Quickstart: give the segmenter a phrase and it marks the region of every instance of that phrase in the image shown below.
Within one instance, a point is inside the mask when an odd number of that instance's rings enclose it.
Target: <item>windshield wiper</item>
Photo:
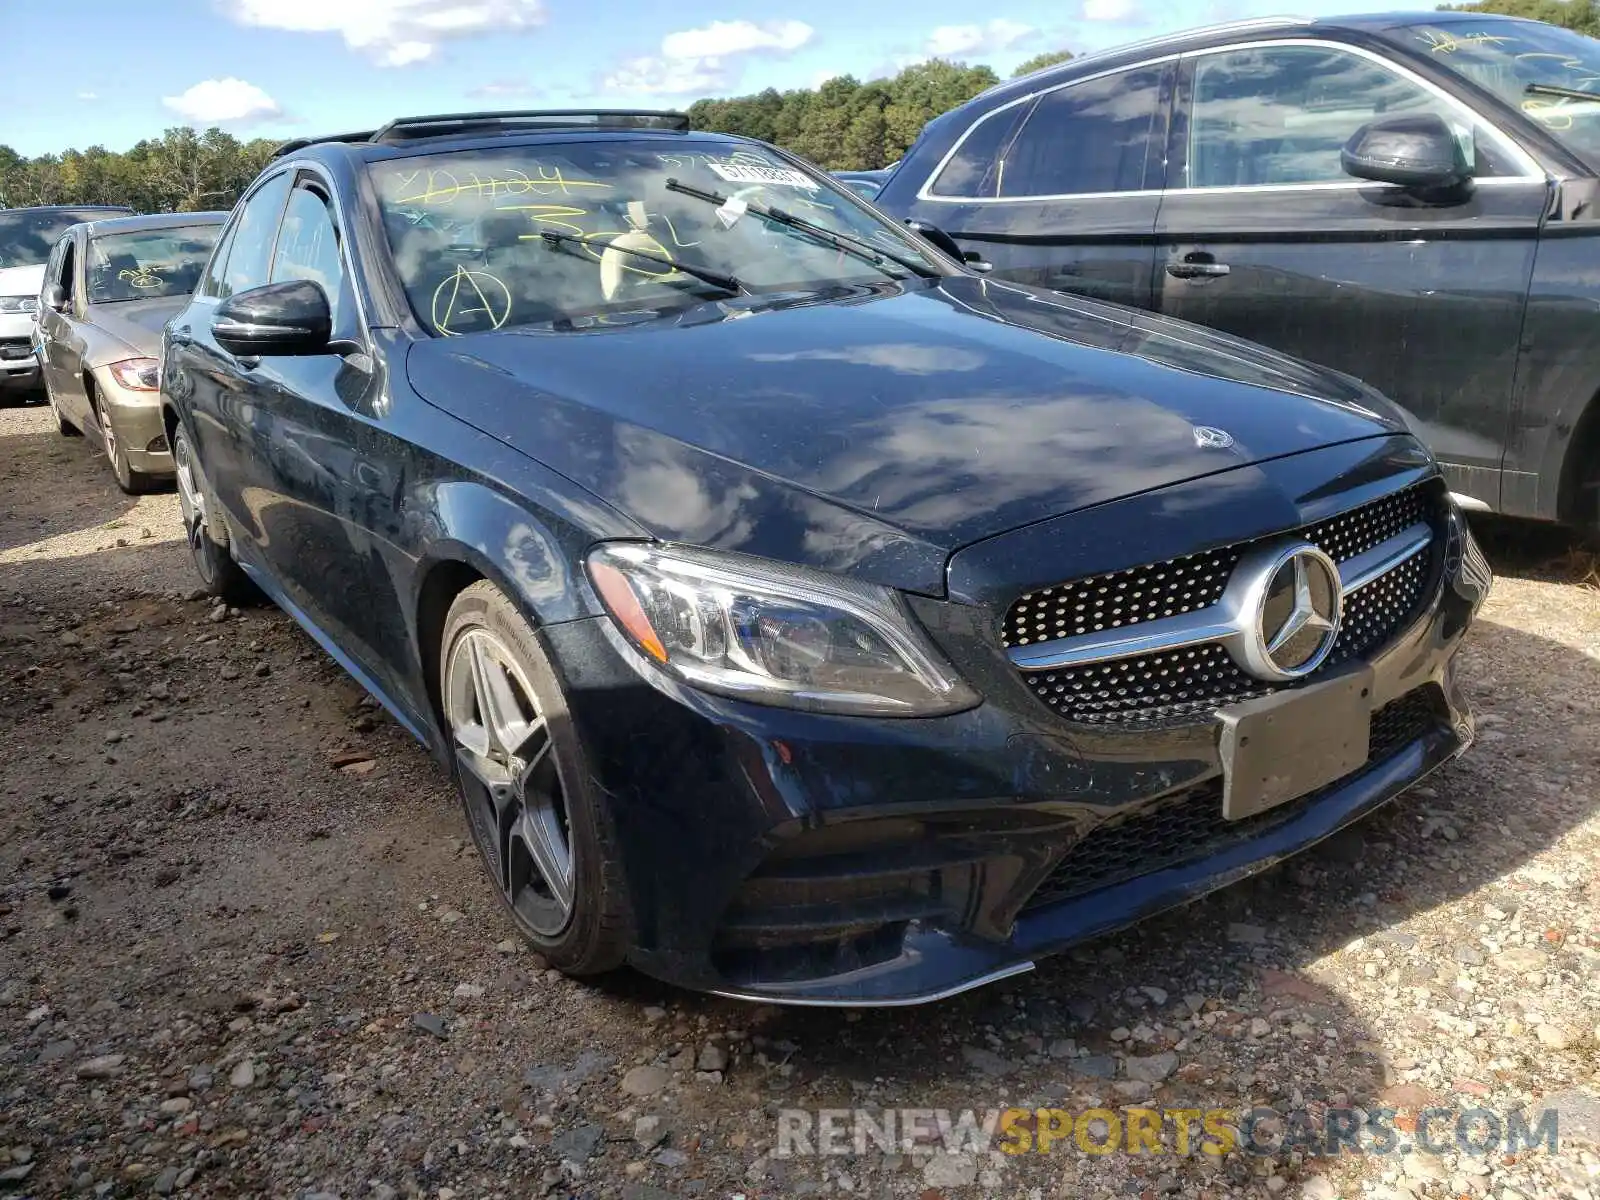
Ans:
[[[538,236],[550,247],[574,246],[592,250],[596,244],[603,248],[613,248],[636,257],[662,264],[700,280],[717,288],[734,294],[747,293],[749,289],[734,276],[676,261],[663,254],[610,242],[593,242],[587,238],[576,235],[541,229]]]
[[[1600,102],[1600,93],[1590,92],[1553,85],[1537,83],[1529,83],[1524,89],[1525,94],[1569,99],[1581,101]]]
[[[783,209],[752,202],[745,202],[748,212],[804,233],[842,252],[851,254],[881,268],[885,260],[892,262],[923,278],[938,278],[940,273],[924,264],[851,235],[834,230],[799,217]],[[665,184],[666,188],[720,207],[728,202],[729,197],[682,183],[675,178],[668,178]]]

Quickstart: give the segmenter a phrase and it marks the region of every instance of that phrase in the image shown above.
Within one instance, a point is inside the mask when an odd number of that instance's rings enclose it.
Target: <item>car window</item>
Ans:
[[[1544,22],[1473,17],[1470,22],[1439,24],[1426,23],[1394,27],[1382,36],[1411,53],[1425,53],[1432,62],[1492,92],[1543,126],[1550,135],[1592,163],[1600,163],[1600,105],[1587,94],[1600,95],[1600,40]],[[1583,96],[1562,95],[1563,91],[1579,91]]]
[[[86,255],[87,299],[93,304],[189,295],[194,291],[221,226],[206,224],[200,225],[104,234],[91,237]]]
[[[420,154],[372,162],[367,168],[393,262],[418,322],[441,337],[537,323],[558,332],[650,320],[734,295],[789,294],[901,282],[942,271],[904,227],[864,206],[843,184],[752,143],[697,138],[691,145],[615,138]]]
[[[76,241],[74,237],[68,236],[65,240],[60,269],[59,282],[69,306],[75,306],[77,301]]]
[[[63,236],[52,248],[46,265],[42,291],[50,286],[61,282],[61,269],[69,239]]]
[[[224,295],[224,272],[238,222],[234,221],[228,226],[220,241],[213,251],[196,295],[215,298]]]
[[[67,229],[78,223],[115,215],[115,211],[58,209],[0,210],[0,269],[21,266],[34,266],[46,263],[54,244]]]
[[[1019,103],[986,115],[970,128],[930,188],[930,195],[955,198],[995,198],[998,194],[998,184],[1006,151],[1019,124],[1031,107],[1026,103]]]
[[[1506,164],[1487,149],[1479,154],[1471,117],[1444,99],[1370,59],[1330,46],[1280,46],[1204,55],[1196,59],[1185,180],[1188,187],[1241,187],[1350,181],[1341,164],[1341,148],[1362,125],[1381,117],[1433,113],[1449,121],[1477,175],[1507,174]]]
[[[330,207],[324,198],[308,187],[300,186],[291,193],[280,230],[271,275],[272,283],[287,280],[309,280],[320,284],[327,296],[336,328],[338,323],[344,273],[340,255],[338,234]]]
[[[246,202],[237,223],[218,294],[220,298],[270,282],[270,262],[280,217],[292,181],[286,171],[263,184]]]
[[[1000,198],[1125,192],[1144,189],[1150,155],[1159,153],[1154,138],[1164,64],[1142,66],[1065,87],[1041,96],[997,166],[995,185]]]

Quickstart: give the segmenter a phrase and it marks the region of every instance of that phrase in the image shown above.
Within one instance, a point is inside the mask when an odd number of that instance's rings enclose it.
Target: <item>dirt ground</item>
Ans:
[[[561,979],[513,939],[476,860],[445,777],[286,617],[267,607],[214,614],[192,586],[172,494],[125,498],[86,442],[60,439],[42,406],[0,412],[0,1196],[532,1197],[1270,1197],[1600,1197],[1600,591],[1579,581],[1593,562],[1522,526],[1487,531],[1500,580],[1464,655],[1481,738],[1469,754],[1372,819],[1274,871],[986,990],[922,1009],[855,1012],[777,1009],[687,994],[630,974],[589,985]],[[1148,1104],[1166,1110],[1270,1109],[1261,1154],[1091,1154],[1067,1136],[1048,1153],[1008,1154],[969,1140],[957,1153],[871,1144],[828,1156],[780,1155],[779,1110],[1064,1108],[1070,1112]],[[1458,1144],[1447,1115],[1432,1133],[1440,1153],[1333,1155],[1281,1134],[1307,1112],[1391,1109],[1407,1146],[1425,1107],[1559,1114],[1559,1146],[1479,1154]]]

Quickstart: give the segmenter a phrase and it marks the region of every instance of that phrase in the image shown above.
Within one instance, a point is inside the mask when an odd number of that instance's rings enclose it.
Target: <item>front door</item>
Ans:
[[[1160,198],[1167,116],[1175,64],[1170,61],[1139,66],[1076,82],[990,112],[973,125],[933,177],[922,185],[908,215],[938,226],[991,266],[996,277],[1143,307],[1153,305],[1154,225]]]
[[[86,429],[90,421],[87,393],[83,378],[83,341],[75,326],[83,301],[78,282],[79,247],[76,233],[68,232],[56,243],[46,267],[44,291],[58,286],[66,302],[60,311],[42,305],[38,313],[41,369],[59,408],[74,424]]]
[[[1169,156],[1172,169],[1157,224],[1162,312],[1248,338],[1364,379],[1409,411],[1415,430],[1441,460],[1455,490],[1499,507],[1501,458],[1507,437],[1523,310],[1550,185],[1523,152],[1450,96],[1374,55],[1346,46],[1303,40],[1195,53],[1184,60]],[[1448,201],[1425,202],[1396,187],[1358,181],[1343,173],[1339,151],[1358,128],[1375,118],[1423,112],[1439,114],[1455,128],[1478,174],[1472,190]]]

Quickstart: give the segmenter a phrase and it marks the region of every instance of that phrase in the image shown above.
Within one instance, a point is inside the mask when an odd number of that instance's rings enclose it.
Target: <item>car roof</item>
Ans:
[[[1249,19],[1181,31],[1076,57],[994,86],[973,99],[986,101],[1006,95],[1020,95],[1155,56],[1177,54],[1205,48],[1227,41],[1301,35],[1373,34],[1406,25],[1427,24],[1439,26],[1451,24],[1517,21],[1523,18],[1477,12],[1412,10],[1324,17],[1273,16]]]
[[[189,227],[204,225],[219,225],[226,221],[229,213],[225,211],[203,211],[165,214],[154,214],[114,217],[85,222],[86,230],[92,237],[105,234]]]

